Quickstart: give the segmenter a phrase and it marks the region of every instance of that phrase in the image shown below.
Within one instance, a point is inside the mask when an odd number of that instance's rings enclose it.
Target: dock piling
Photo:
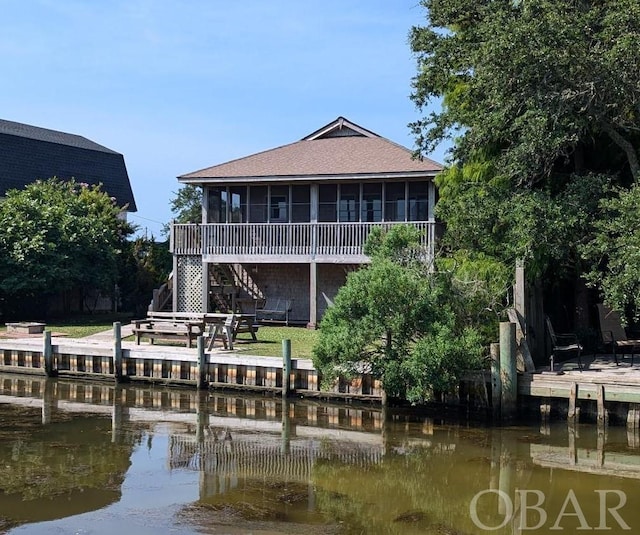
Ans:
[[[282,378],[282,396],[285,400],[287,398],[291,389],[290,379],[291,371],[291,339],[283,339],[282,342],[283,369]]]
[[[577,423],[578,417],[578,409],[577,405],[578,389],[579,388],[577,383],[573,383],[571,387],[569,398],[569,406],[568,411],[567,418],[570,424],[574,424]]]
[[[123,379],[122,354],[122,347],[121,324],[120,322],[113,322],[113,330],[114,344],[113,348],[114,370],[115,381],[120,383]]]
[[[208,361],[205,352],[205,347],[204,336],[200,335],[197,339],[197,354],[198,352],[197,367],[198,371],[197,388],[201,389],[205,387],[207,383],[207,375]]]
[[[501,390],[501,416],[503,420],[513,418],[516,412],[517,392],[516,349],[516,333],[515,324],[510,322],[500,322],[500,368]]]
[[[604,385],[600,384],[597,387],[597,394],[596,398],[597,402],[597,418],[598,424],[605,424],[607,420],[608,415],[605,406],[605,396]]]
[[[43,355],[45,372],[48,377],[52,377],[55,376],[55,372],[53,360],[53,352],[51,335],[51,331],[45,330],[43,334]]]

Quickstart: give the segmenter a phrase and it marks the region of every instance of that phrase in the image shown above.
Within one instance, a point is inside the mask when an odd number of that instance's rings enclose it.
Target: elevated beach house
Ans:
[[[277,310],[288,308],[287,321],[314,327],[350,271],[369,261],[363,252],[363,246],[372,228],[410,223],[424,230],[425,245],[432,255],[435,234],[433,177],[442,169],[435,161],[413,159],[411,151],[339,116],[332,122],[296,142],[180,176],[180,183],[200,186],[203,190],[202,222],[197,224],[173,224],[171,228],[171,248],[174,258],[173,311],[241,310],[248,313],[265,303]]]

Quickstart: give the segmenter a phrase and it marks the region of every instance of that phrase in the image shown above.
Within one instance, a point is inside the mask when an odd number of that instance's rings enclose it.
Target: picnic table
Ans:
[[[190,348],[197,338],[205,333],[205,315],[201,313],[171,312],[149,312],[146,319],[134,320],[134,326],[132,330],[135,336],[135,341],[136,345],[140,345],[141,338],[148,338],[151,345],[156,340],[178,340],[186,342],[186,346]]]
[[[255,314],[236,314],[214,313],[208,313],[204,315],[204,321],[207,326],[207,336],[209,339],[208,349],[212,350],[216,338],[220,336],[225,347],[232,349],[238,333],[245,332],[250,333],[253,340],[257,341],[256,332],[259,326],[255,324],[256,317]]]
[[[135,341],[138,346],[143,338],[147,338],[152,345],[155,340],[179,340],[185,342],[187,347],[192,347],[199,336],[209,337],[208,350],[212,349],[216,338],[220,337],[225,347],[232,349],[238,333],[248,332],[254,341],[257,341],[256,332],[259,326],[255,322],[256,318],[255,314],[196,313],[184,312],[150,312],[145,319],[134,320],[133,332],[135,336]]]

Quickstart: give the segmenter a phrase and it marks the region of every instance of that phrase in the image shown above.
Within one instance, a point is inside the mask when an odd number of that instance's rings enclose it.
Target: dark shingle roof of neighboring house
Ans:
[[[303,179],[318,178],[359,178],[366,177],[433,176],[443,169],[441,165],[429,159],[414,159],[410,150],[359,126],[339,116],[336,120],[299,141],[286,145],[187,174],[178,177],[181,182],[194,183],[277,178]]]
[[[91,184],[103,183],[103,190],[115,198],[119,206],[127,205],[127,211],[134,213],[137,209],[123,155],[81,136],[47,129],[0,119],[0,196],[5,195],[6,191],[12,189],[21,189],[26,185],[38,179],[47,179],[55,176],[60,179],[70,179]]]

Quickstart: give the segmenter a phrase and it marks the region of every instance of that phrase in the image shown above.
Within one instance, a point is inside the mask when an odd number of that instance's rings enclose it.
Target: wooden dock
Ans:
[[[352,400],[381,403],[381,382],[366,373],[352,380],[339,380],[331,391],[320,390],[318,373],[310,359],[291,358],[289,366],[283,358],[245,354],[241,351],[216,348],[205,352],[203,342],[196,348],[143,344],[119,341],[116,327],[113,337],[74,339],[53,336],[46,332],[39,338],[0,339],[0,372],[89,378],[116,381],[147,382],[216,389],[265,392],[348,401]],[[584,370],[580,371],[574,361],[562,363],[562,373],[539,372],[519,374],[517,380],[518,405],[522,408],[539,408],[542,419],[547,419],[552,412],[571,421],[588,418],[626,424],[634,429],[640,427],[640,356],[632,367],[628,357],[616,365],[612,356],[602,355],[597,357],[583,356]],[[481,380],[487,383],[487,391],[491,390],[491,378],[485,374]]]
[[[376,403],[381,401],[381,383],[366,373],[352,380],[340,380],[332,391],[320,391],[318,373],[310,359],[260,356],[243,354],[237,351],[217,348],[205,352],[203,339],[199,340],[197,348],[143,344],[139,345],[121,341],[115,326],[113,340],[70,339],[52,336],[46,331],[41,338],[7,339],[0,340],[0,372],[89,378],[120,381],[138,381],[221,389],[270,392],[309,397],[348,399]]]
[[[521,403],[532,405],[539,402],[543,420],[553,408],[565,417],[570,421],[579,419],[581,414],[600,420],[616,419],[616,423],[625,422],[629,426],[637,428],[640,422],[640,358],[632,366],[629,357],[620,360],[620,365],[616,365],[612,355],[582,356],[584,369],[580,372],[576,362],[570,361],[563,364],[559,374],[546,371],[522,374],[518,379],[518,393]]]

